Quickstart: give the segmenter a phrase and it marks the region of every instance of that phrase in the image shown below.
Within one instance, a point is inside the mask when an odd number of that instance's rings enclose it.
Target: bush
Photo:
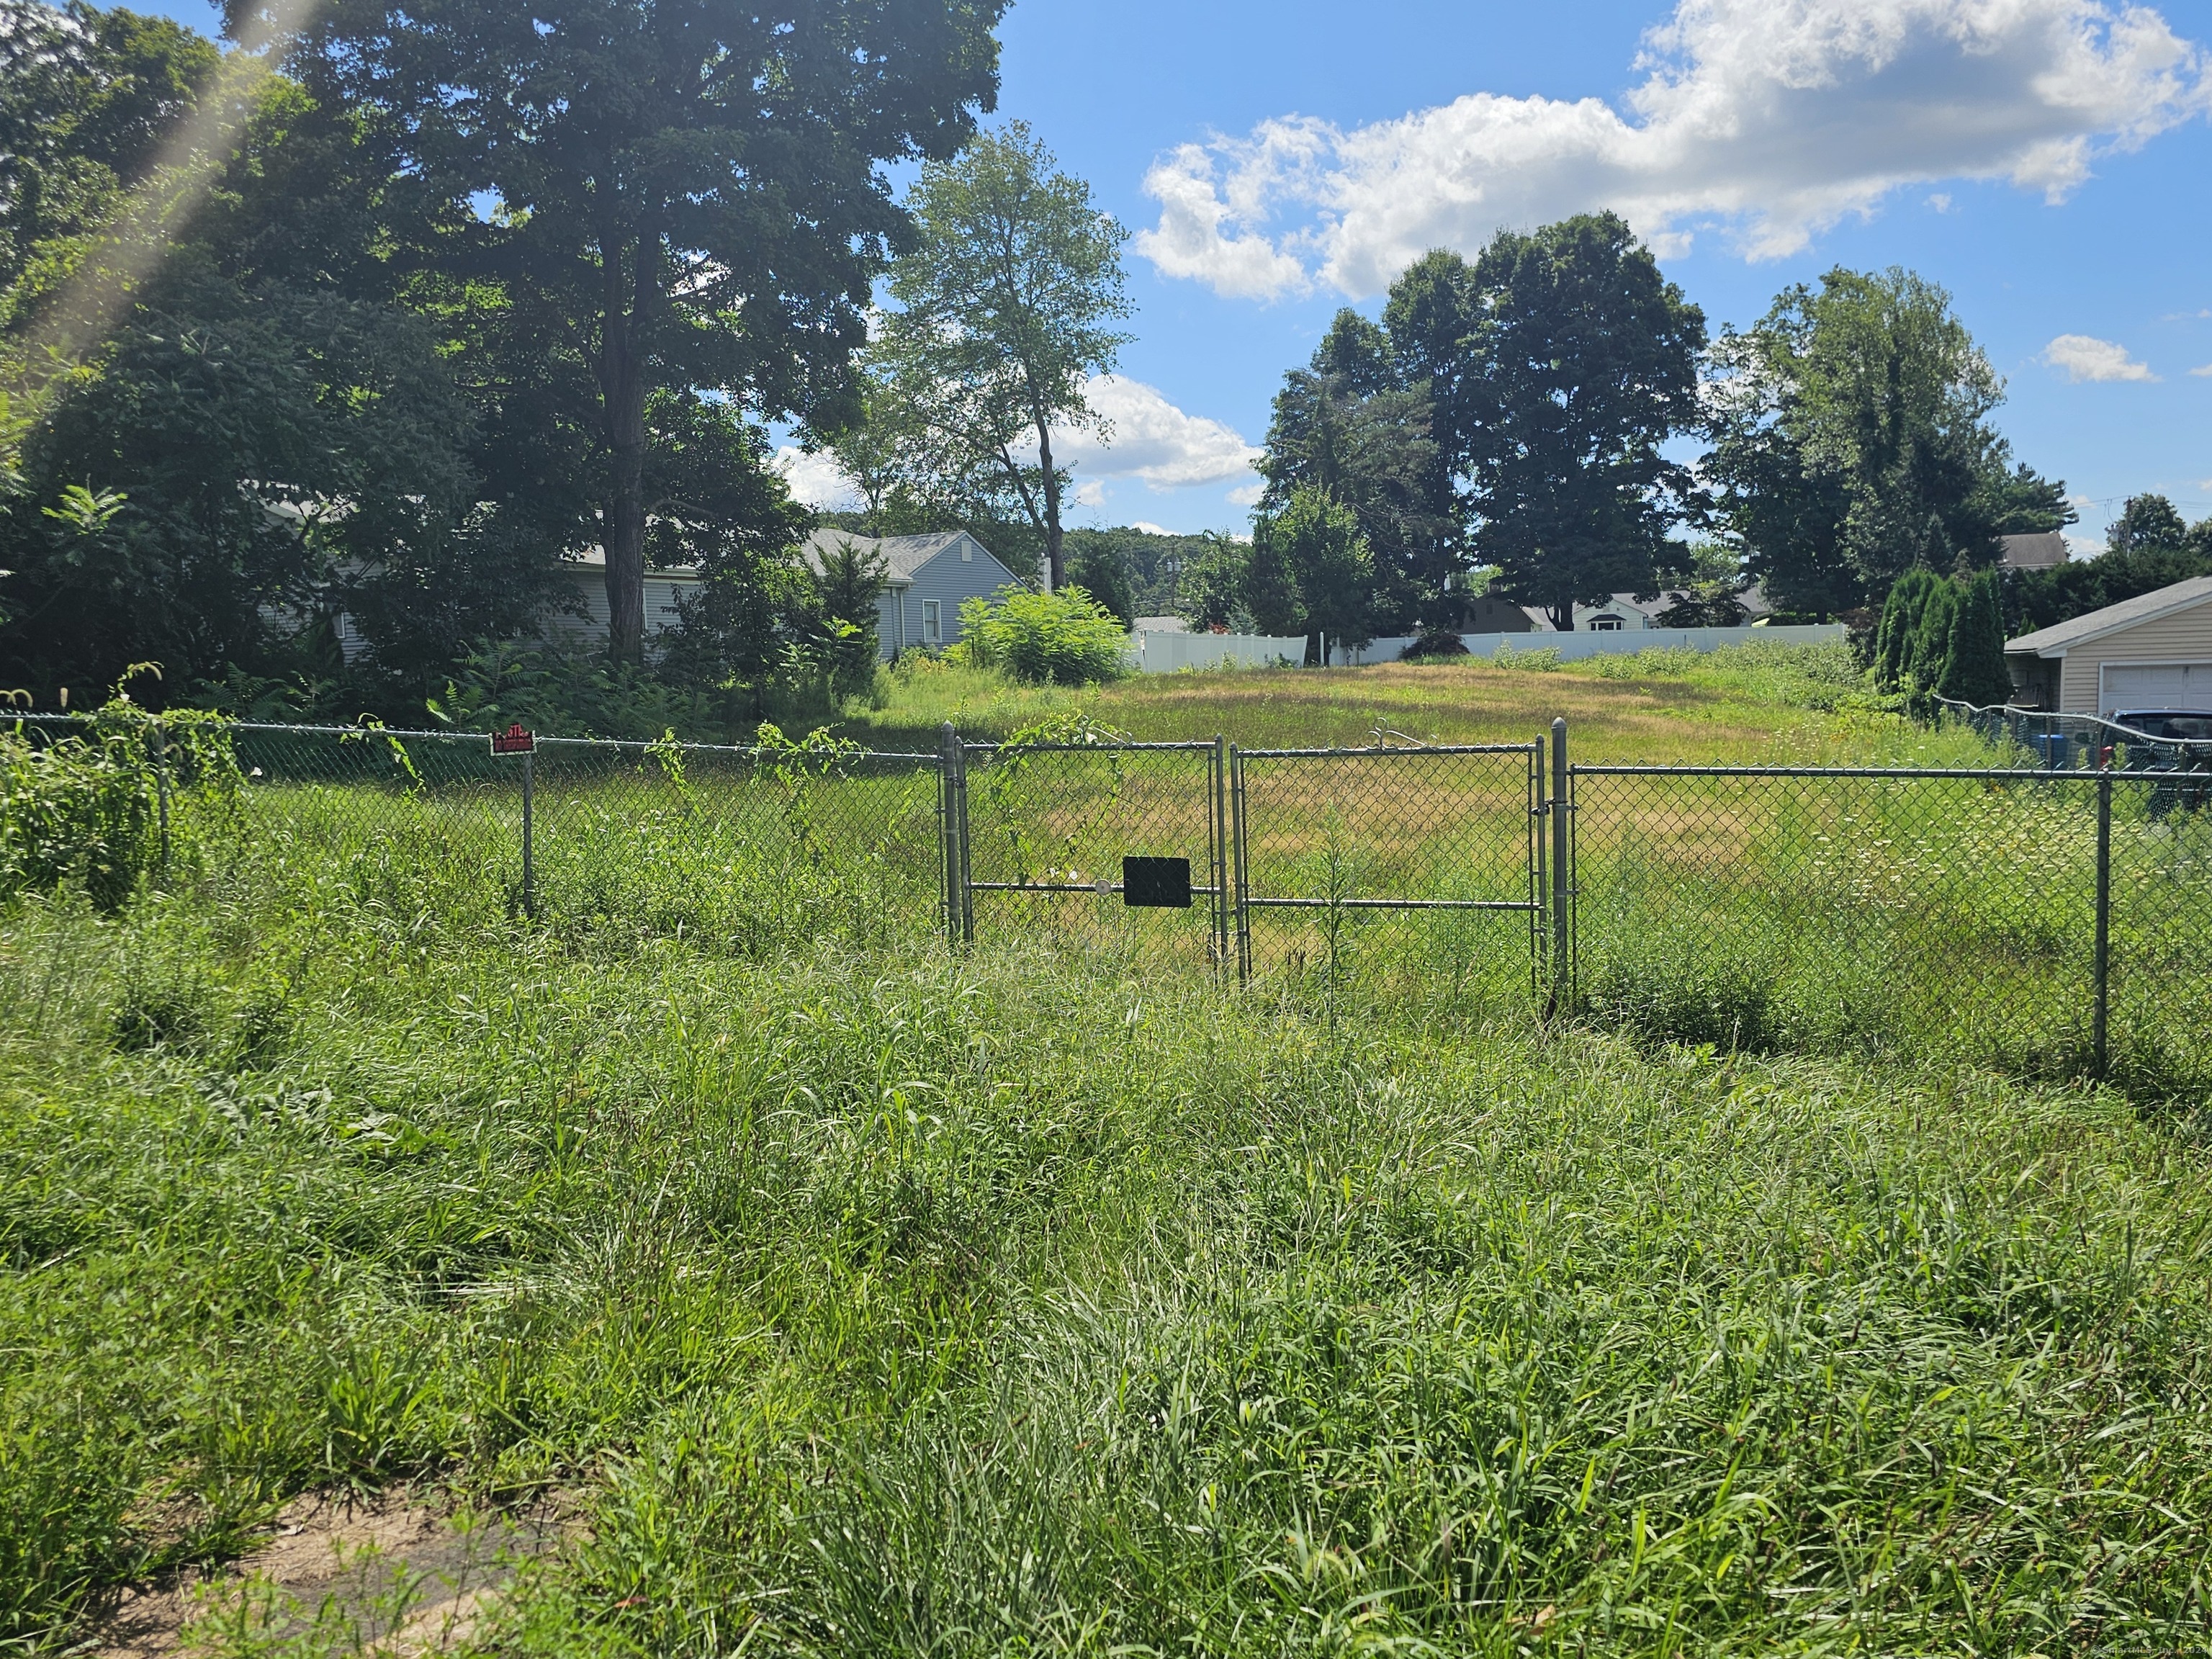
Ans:
[[[119,693],[80,730],[54,739],[21,723],[0,735],[0,897],[79,884],[94,903],[110,911],[121,906],[162,856],[161,769],[167,769],[174,790],[193,794],[228,793],[236,779],[218,718],[191,710],[157,720]]]
[[[1433,627],[1425,631],[1401,653],[1401,660],[1408,660],[1468,656],[1469,653],[1462,637],[1456,630]]]
[[[1000,669],[1018,681],[1033,684],[1082,685],[1117,679],[1127,672],[1127,635],[1115,617],[1081,587],[1071,585],[1048,595],[1015,588],[1003,589],[995,602],[972,598],[961,606],[962,640],[954,650],[973,665]]]

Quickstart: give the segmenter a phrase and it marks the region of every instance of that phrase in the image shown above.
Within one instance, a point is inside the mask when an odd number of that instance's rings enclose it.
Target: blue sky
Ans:
[[[1128,270],[1138,311],[1117,383],[1100,389],[1117,439],[1078,450],[1087,522],[1242,528],[1252,480],[1243,457],[1264,435],[1270,396],[1343,303],[1375,312],[1391,274],[1426,246],[1474,250],[1498,224],[1527,225],[1601,205],[1623,210],[1714,326],[1755,319],[1779,289],[1836,265],[1911,267],[1943,285],[2009,387],[1997,421],[2023,460],[2068,482],[2091,540],[2127,494],[2161,490],[2197,518],[2212,507],[2212,0],[2131,8],[2084,0],[1576,0],[1572,3],[1190,0],[1018,0],[1005,22],[1001,117],[1023,118],[1135,234]],[[206,28],[210,9],[179,0],[162,9]]]

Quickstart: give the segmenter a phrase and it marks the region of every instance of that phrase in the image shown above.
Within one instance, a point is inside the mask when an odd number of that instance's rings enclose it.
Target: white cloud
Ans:
[[[2192,368],[2187,372],[2193,377],[2203,378],[2212,378],[2212,362]]]
[[[1133,477],[1156,491],[1253,478],[1253,464],[1261,453],[1224,422],[1187,414],[1150,384],[1118,376],[1092,377],[1085,388],[1089,406],[1109,422],[1109,430],[1054,433],[1054,460],[1076,470],[1079,480],[1073,499],[1078,505],[1097,506],[1106,500],[1105,479]],[[811,507],[848,511],[860,505],[858,491],[828,452],[811,453],[788,445],[776,450],[771,463],[786,478],[793,497]],[[1033,461],[1034,442],[1026,447]]]
[[[1131,522],[1128,527],[1146,533],[1165,536],[1175,533],[1161,526],[1148,520],[1137,520]]]
[[[2154,382],[2160,378],[2146,365],[2132,358],[2125,348],[2118,343],[2081,334],[2063,334],[2052,339],[2039,358],[2046,365],[2064,373],[2070,382]]]
[[[2086,179],[2099,155],[2134,148],[2212,107],[2205,53],[2148,8],[2086,0],[1680,0],[1670,21],[1649,33],[1625,113],[1605,102],[1470,94],[1446,105],[1348,131],[1304,116],[1267,120],[1245,137],[1184,144],[1159,160],[1145,181],[1162,215],[1137,245],[1164,274],[1200,281],[1231,296],[1267,298],[1304,291],[1317,281],[1353,297],[1376,293],[1424,250],[1440,246],[1473,252],[1500,225],[1524,226],[1601,206],[1621,210],[1662,255],[1686,252],[1696,234],[1718,231],[1750,258],[1787,256],[1848,214],[1870,215],[1892,191],[1917,182],[2001,179],[2058,201]]]
[[[788,445],[777,449],[770,464],[784,476],[793,498],[808,507],[821,510],[852,510],[861,505],[858,492],[828,452],[811,453]]]
[[[1247,508],[1257,506],[1264,493],[1265,487],[1262,483],[1256,481],[1228,491],[1226,499],[1232,505]]]
[[[1934,192],[1926,198],[1926,205],[1939,215],[1949,213],[1954,204],[1953,198],[1947,192]]]
[[[1062,456],[1083,475],[1094,477],[1134,477],[1155,489],[1170,489],[1248,477],[1260,452],[1225,422],[1187,414],[1148,384],[1119,376],[1096,376],[1086,385],[1086,398],[1092,410],[1110,422],[1110,432],[1103,441],[1095,433],[1070,434],[1055,441],[1055,458]]]

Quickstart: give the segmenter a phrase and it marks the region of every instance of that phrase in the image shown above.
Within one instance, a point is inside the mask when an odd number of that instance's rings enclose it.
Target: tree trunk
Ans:
[[[1063,541],[1060,513],[1060,490],[1050,445],[1048,423],[1040,418],[1038,424],[1041,463],[1045,503],[1046,565],[1047,592],[1057,592],[1065,584],[1062,550]]]
[[[1574,631],[1574,610],[1573,602],[1570,600],[1563,605],[1547,606],[1547,614],[1558,631]]]
[[[599,372],[611,467],[607,497],[603,505],[602,531],[609,614],[609,655],[617,662],[642,662],[646,511],[644,485],[646,385],[641,341],[641,312],[634,308],[625,314],[622,242],[611,240],[602,242],[603,285],[606,301]],[[637,252],[641,295],[644,287],[646,252],[641,244]]]

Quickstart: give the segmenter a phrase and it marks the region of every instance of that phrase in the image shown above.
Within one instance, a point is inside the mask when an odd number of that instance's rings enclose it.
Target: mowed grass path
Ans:
[[[1689,762],[1924,757],[1985,756],[1970,739],[1936,739],[1899,718],[1851,707],[1872,702],[1846,648],[1752,646],[1715,653],[1650,653],[1544,669],[1466,659],[1340,669],[1240,671],[1143,677],[1081,690],[1014,686],[993,676],[948,666],[891,675],[887,705],[841,726],[845,734],[886,749],[934,748],[939,723],[951,719],[971,740],[995,738],[1052,713],[1080,708],[1104,724],[1146,740],[1209,739],[1218,732],[1248,748],[1369,745],[1378,721],[1418,741],[1449,744],[1524,743],[1547,732],[1555,716],[1570,720],[1573,755],[1583,761]]]
[[[2014,1085],[1967,1068],[1751,1058],[1476,1018],[1442,997],[1370,1005],[1225,991],[1149,960],[876,945],[816,910],[805,930],[656,931],[648,913],[523,927],[471,898],[472,876],[398,832],[368,859],[291,841],[213,857],[197,889],[107,919],[40,900],[0,915],[0,1634],[36,1646],[79,1636],[119,1580],[240,1548],[287,1492],[434,1476],[496,1504],[550,1482],[579,1493],[588,1527],[532,1569],[479,1637],[500,1652],[554,1654],[2168,1654],[2212,1645],[2212,1160],[2185,1110],[2150,1119],[2113,1094]],[[345,1651],[344,1630],[255,1633],[249,1619],[204,1632],[211,1652]]]

